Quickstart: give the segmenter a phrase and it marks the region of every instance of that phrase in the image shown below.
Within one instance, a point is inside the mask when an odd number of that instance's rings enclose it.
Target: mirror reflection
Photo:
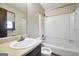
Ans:
[[[26,34],[26,7],[26,3],[19,3],[21,4],[17,3],[6,3],[8,4],[4,3],[1,3],[0,8],[0,38],[5,37],[14,36],[19,35]],[[23,8],[18,7],[19,5],[23,6]],[[25,9],[23,9],[24,7]]]

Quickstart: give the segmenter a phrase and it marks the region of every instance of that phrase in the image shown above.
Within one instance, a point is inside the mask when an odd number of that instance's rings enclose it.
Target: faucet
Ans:
[[[22,35],[18,41],[19,42],[24,40],[24,37]]]
[[[46,37],[43,33],[42,35],[42,40],[45,40],[46,38]]]

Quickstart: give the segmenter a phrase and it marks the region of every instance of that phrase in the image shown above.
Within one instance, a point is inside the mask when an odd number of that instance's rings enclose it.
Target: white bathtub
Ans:
[[[77,48],[70,47],[70,48],[60,47],[60,46],[52,45],[53,44],[43,43],[43,45],[48,47],[51,48],[53,53],[58,54],[58,55],[62,55],[62,56],[79,56],[79,49]],[[74,47],[75,47],[75,46]]]

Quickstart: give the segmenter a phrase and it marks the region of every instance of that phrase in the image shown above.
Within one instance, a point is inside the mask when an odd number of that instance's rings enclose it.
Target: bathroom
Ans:
[[[0,21],[1,19],[0,24],[0,56],[79,56],[79,49],[78,44],[79,46],[79,39],[78,41],[79,35],[78,37],[79,33],[79,28],[78,30],[79,24],[78,20],[79,12],[79,3],[0,3]]]

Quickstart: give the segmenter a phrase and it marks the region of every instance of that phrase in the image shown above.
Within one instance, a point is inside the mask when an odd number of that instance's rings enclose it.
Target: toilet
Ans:
[[[48,47],[42,47],[41,50],[41,55],[44,56],[51,56],[52,52],[52,50]]]
[[[52,52],[51,48],[50,48],[46,46],[45,46],[44,42],[46,38],[46,36],[44,35],[42,35],[42,42],[41,46],[42,44],[41,51],[41,55],[44,56],[51,56]]]

